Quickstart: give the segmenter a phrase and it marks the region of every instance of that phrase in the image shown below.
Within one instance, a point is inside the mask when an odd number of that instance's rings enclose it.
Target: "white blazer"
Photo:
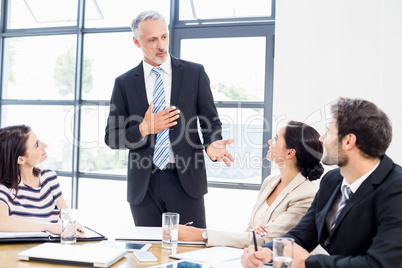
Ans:
[[[270,194],[276,187],[280,180],[280,175],[272,175],[266,178],[263,183],[257,198],[257,201],[253,208],[249,223],[245,232],[231,232],[211,230],[207,230],[208,239],[207,246],[228,246],[240,248],[244,248],[253,243],[253,239],[252,232],[248,231],[257,227],[261,224],[266,224],[268,231],[267,236],[263,237],[257,235],[257,244],[262,245],[272,241],[273,238],[282,236],[295,226],[305,214],[310,207],[318,188],[314,183],[310,181],[299,173],[283,190],[277,197],[266,212],[262,222],[255,222],[254,218],[257,211],[264,203]]]

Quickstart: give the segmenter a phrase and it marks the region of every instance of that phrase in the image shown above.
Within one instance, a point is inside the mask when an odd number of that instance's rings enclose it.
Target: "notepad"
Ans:
[[[57,243],[45,243],[19,253],[18,256],[19,260],[41,262],[63,264],[99,267],[108,267],[126,255],[127,253],[125,249],[113,248],[97,244],[91,245],[92,244],[80,245],[68,245]]]

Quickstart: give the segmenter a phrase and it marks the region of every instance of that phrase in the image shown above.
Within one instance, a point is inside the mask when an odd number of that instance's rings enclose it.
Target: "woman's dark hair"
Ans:
[[[320,140],[319,141],[320,135],[315,129],[308,125],[300,122],[294,121],[289,121],[286,127],[284,136],[287,149],[295,149],[297,162],[296,164],[298,168],[302,175],[306,177],[311,181],[315,180],[320,178],[323,173],[324,169],[320,162],[322,157],[323,151],[323,146]]]
[[[0,129],[0,182],[9,188],[18,191],[18,186],[21,181],[21,176],[19,168],[19,164],[17,162],[19,156],[25,156],[27,148],[26,145],[31,129],[29,126],[23,125],[16,125],[5,127]],[[34,167],[33,172],[34,176],[39,176],[40,169]]]

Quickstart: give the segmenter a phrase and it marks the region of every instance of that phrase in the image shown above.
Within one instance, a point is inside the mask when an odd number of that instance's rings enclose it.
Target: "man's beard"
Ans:
[[[340,145],[336,154],[328,154],[328,151],[325,153],[322,159],[322,163],[326,165],[337,165],[340,167],[346,166],[348,164],[349,160],[349,159],[343,152],[340,148]]]

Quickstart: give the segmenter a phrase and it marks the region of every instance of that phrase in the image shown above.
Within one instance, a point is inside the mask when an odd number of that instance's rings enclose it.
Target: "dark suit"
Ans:
[[[381,158],[381,163],[361,185],[346,204],[340,214],[330,239],[326,221],[327,213],[332,207],[340,192],[340,188],[343,178],[338,169],[328,172],[323,178],[318,192],[309,210],[296,227],[289,232],[285,236],[294,238],[296,243],[311,252],[319,244],[331,255],[311,255],[306,261],[306,267],[402,267],[402,168],[394,163],[390,158],[385,155]],[[268,244],[264,246],[273,247]]]
[[[221,125],[213,99],[209,79],[202,65],[178,59],[171,57],[172,74],[171,97],[171,104],[177,107],[180,111],[180,117],[175,126],[170,129],[169,136],[175,158],[179,180],[186,194],[193,198],[202,198],[207,192],[207,182],[203,151],[209,144],[217,140],[221,140]],[[138,66],[116,78],[111,100],[110,112],[106,128],[105,141],[108,146],[113,149],[129,149],[127,197],[128,201],[131,205],[137,205],[142,202],[147,192],[153,168],[152,163],[156,135],[150,135],[142,141],[139,126],[149,106],[145,86],[143,67],[142,61]],[[203,144],[199,136],[197,125],[197,117],[199,118],[203,139]]]

